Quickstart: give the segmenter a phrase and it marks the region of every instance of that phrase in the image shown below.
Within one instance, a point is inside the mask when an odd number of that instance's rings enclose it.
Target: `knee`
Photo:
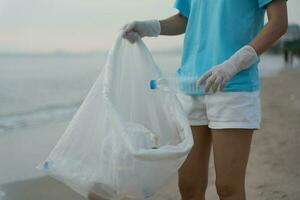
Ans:
[[[225,183],[220,183],[216,182],[216,187],[218,195],[221,200],[223,200],[235,197],[239,197],[239,199],[244,199],[245,193],[244,189],[244,185],[243,184]]]
[[[182,200],[204,199],[207,186],[207,180],[200,180],[196,182],[191,180],[192,179],[180,179],[179,182],[179,189],[181,194]]]

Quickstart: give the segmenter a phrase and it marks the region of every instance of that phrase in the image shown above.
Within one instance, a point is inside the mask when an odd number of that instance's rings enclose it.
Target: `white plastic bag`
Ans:
[[[193,140],[189,124],[176,97],[172,94],[158,91],[151,91],[148,84],[150,79],[157,79],[161,77],[161,73],[154,62],[152,56],[140,39],[136,44],[131,44],[120,35],[108,55],[107,63],[84,101],[70,123],[66,131],[45,161],[37,167],[53,177],[61,181],[87,198],[89,194],[96,194],[106,199],[145,199],[152,196],[176,174],[193,145]]]

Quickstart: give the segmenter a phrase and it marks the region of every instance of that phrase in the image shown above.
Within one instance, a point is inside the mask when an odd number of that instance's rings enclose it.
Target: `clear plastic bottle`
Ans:
[[[150,81],[150,89],[152,90],[156,90],[156,89],[167,92],[180,93],[182,93],[188,95],[202,95],[209,94],[212,92],[205,93],[205,83],[202,84],[197,86],[197,84],[196,83],[199,77],[186,76],[178,77],[174,76],[176,77],[163,77],[159,79]]]

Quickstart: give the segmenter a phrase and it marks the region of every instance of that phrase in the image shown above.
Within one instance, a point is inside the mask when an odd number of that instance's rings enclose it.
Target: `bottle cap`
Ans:
[[[157,89],[157,81],[155,80],[150,80],[150,89],[152,90]]]

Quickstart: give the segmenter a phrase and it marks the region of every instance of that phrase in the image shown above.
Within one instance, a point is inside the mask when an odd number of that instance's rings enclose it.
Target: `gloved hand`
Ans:
[[[138,39],[146,36],[151,37],[156,37],[160,34],[161,30],[160,22],[157,20],[148,20],[146,21],[134,21],[130,23],[125,25],[122,29],[124,30],[123,35],[123,37],[127,39],[132,43],[136,42]]]
[[[258,56],[254,48],[249,45],[246,45],[235,53],[234,55],[227,60],[221,64],[215,66],[203,75],[197,80],[197,85],[203,84],[206,80],[205,91],[206,92],[208,92],[212,87],[213,92],[215,92],[219,89],[221,91],[223,90],[227,82],[228,81],[236,74],[241,71],[250,67],[250,66],[258,61]]]

